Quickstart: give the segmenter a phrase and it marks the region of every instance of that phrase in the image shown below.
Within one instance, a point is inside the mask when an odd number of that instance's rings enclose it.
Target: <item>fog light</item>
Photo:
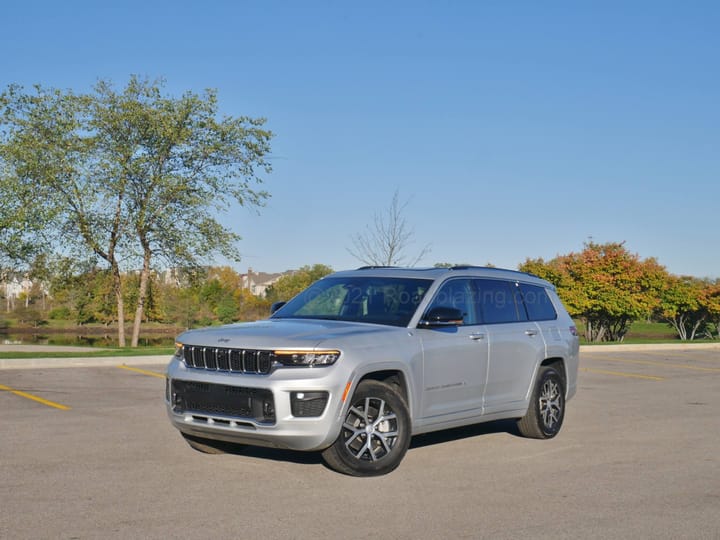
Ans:
[[[290,396],[291,402],[291,412],[294,417],[318,417],[323,414],[329,398],[329,393],[325,391],[317,392],[291,392]]]
[[[263,411],[263,415],[267,421],[273,421],[275,418],[275,414],[274,405],[272,401],[264,400],[262,409]]]

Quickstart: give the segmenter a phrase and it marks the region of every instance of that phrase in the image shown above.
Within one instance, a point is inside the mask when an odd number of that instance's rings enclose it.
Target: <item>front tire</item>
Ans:
[[[526,437],[540,439],[546,439],[553,438],[560,430],[564,419],[565,409],[565,391],[563,378],[553,367],[545,367],[540,369],[527,414],[516,423],[521,434]]]
[[[397,467],[405,455],[411,439],[411,423],[407,406],[402,396],[393,385],[373,380],[365,380],[359,384],[353,396],[339,436],[333,444],[323,452],[322,456],[329,467],[341,473],[356,476],[376,476],[389,473]]]

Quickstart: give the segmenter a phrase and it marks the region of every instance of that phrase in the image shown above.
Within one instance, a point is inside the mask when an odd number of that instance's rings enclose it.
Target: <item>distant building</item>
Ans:
[[[26,276],[19,280],[16,276],[10,278],[6,278],[0,281],[0,294],[5,298],[7,311],[14,309],[16,301],[23,295],[25,295],[25,304],[27,307],[34,285],[33,281]],[[46,284],[41,282],[39,292],[45,297],[50,295]]]
[[[252,268],[248,268],[247,274],[241,274],[241,281],[243,289],[248,289],[254,296],[265,296],[267,289],[276,282],[282,277],[282,276],[292,272],[276,273],[254,272]]]
[[[9,299],[16,299],[24,292],[28,293],[32,287],[32,283],[28,280],[24,278],[21,282],[16,278],[12,278],[12,279],[2,284],[4,291],[4,296]]]
[[[248,268],[248,272],[244,274],[239,274],[241,287],[248,290],[254,295],[262,297],[266,294],[267,289],[279,280],[284,275],[292,274],[293,271],[278,273],[255,272],[252,268]],[[21,279],[14,277],[4,279],[0,278],[0,295],[5,298],[9,306],[14,306],[16,300],[24,293],[29,296],[35,284],[26,276]],[[157,272],[153,272],[161,283],[182,286],[187,283],[188,275],[185,270],[178,268],[170,268]],[[46,284],[41,284],[41,292],[46,296],[50,296]],[[139,274],[139,269],[122,273],[126,275]]]

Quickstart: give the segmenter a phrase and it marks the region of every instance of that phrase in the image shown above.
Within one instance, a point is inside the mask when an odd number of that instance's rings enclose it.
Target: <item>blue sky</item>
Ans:
[[[404,215],[415,231],[415,250],[429,243],[432,251],[420,263],[463,262],[515,267],[528,257],[549,257],[579,250],[590,236],[596,242],[625,241],[629,251],[656,258],[673,273],[720,277],[720,2],[536,1],[335,2],[219,1],[28,2],[5,3],[0,21],[0,82],[88,90],[101,77],[123,86],[131,74],[166,78],[168,93],[217,88],[223,114],[265,116],[273,133],[273,170],[263,185],[273,196],[259,214],[239,207],[221,219],[242,236],[240,270],[280,271],[320,262],[341,270],[360,264],[347,252],[353,234],[363,231],[375,213],[387,208],[396,189],[408,204]]]

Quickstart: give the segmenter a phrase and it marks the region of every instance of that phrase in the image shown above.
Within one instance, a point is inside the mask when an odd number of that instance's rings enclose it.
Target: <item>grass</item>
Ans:
[[[121,357],[144,356],[171,356],[174,352],[174,348],[160,347],[144,347],[132,348],[126,347],[124,348],[106,348],[94,350],[90,349],[76,352],[70,351],[45,352],[17,351],[0,351],[0,359],[43,358],[73,358],[96,357]]]
[[[673,328],[666,323],[658,322],[636,321],[631,326],[622,343],[627,344],[664,344],[666,343],[675,344],[712,343],[717,341],[704,338],[691,341],[681,341],[678,337]],[[597,346],[617,344],[617,342],[588,343],[585,339],[581,337],[581,345],[599,345]],[[575,321],[579,332],[581,336],[584,334],[584,325],[579,321]]]

